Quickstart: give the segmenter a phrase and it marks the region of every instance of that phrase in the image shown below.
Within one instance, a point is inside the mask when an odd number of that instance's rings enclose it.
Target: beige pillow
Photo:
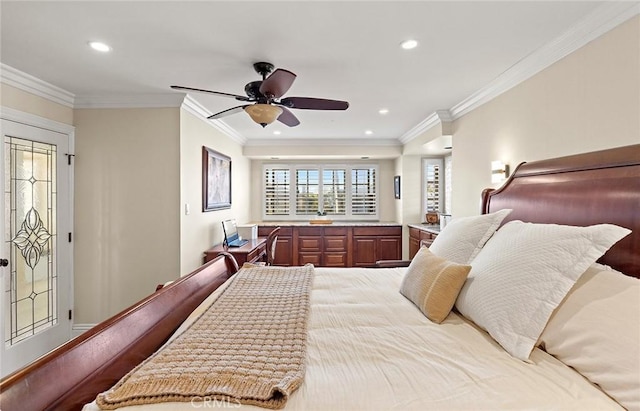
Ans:
[[[579,279],[549,321],[540,339],[547,352],[578,371],[629,410],[640,411],[640,280],[623,274],[608,267],[594,263]]]
[[[472,266],[457,264],[436,256],[426,247],[422,247],[415,256],[409,266],[401,285],[400,292],[411,301],[433,322],[440,323],[448,316]]]

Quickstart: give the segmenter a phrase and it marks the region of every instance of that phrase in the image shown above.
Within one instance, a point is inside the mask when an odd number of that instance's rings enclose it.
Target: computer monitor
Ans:
[[[232,247],[239,247],[247,243],[248,241],[240,238],[238,234],[237,225],[235,219],[231,219],[225,220],[222,223],[225,239],[224,241],[227,246]]]
[[[234,244],[237,239],[238,241],[238,234],[236,220],[234,219],[231,219],[222,221],[223,230],[225,238],[224,240],[226,245]]]

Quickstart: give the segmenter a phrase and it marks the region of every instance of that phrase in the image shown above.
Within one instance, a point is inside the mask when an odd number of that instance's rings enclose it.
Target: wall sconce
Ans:
[[[491,162],[491,183],[500,183],[506,180],[509,175],[509,165],[504,163],[498,160]]]

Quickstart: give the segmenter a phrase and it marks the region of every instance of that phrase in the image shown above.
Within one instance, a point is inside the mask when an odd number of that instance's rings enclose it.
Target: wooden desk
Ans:
[[[252,262],[252,263],[265,260],[266,254],[266,237],[258,237],[257,239],[249,240],[247,243],[240,247],[227,247],[220,244],[216,245],[208,250],[204,251],[204,263],[205,263],[215,258],[220,252],[224,251],[228,252],[234,256],[240,268],[246,262]]]

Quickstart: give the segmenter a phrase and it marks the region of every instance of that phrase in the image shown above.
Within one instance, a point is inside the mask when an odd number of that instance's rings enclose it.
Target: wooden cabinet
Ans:
[[[276,249],[275,265],[303,265],[310,262],[316,266],[334,267],[373,266],[376,261],[382,259],[401,259],[402,241],[402,227],[382,225],[361,226],[339,225],[335,224],[328,226],[281,226]],[[258,236],[267,236],[274,226],[258,226]]]
[[[420,248],[420,236],[421,230],[418,229],[413,227],[409,227],[409,258],[412,259]]]
[[[316,266],[321,266],[323,247],[323,227],[297,227],[297,249],[298,265],[302,265],[310,263]],[[294,250],[296,247],[294,243]]]
[[[352,266],[365,267],[369,267],[374,266],[376,261],[381,260],[396,260],[401,258],[402,248],[402,228],[399,226],[374,226],[372,227],[354,227],[353,232],[353,261]]]
[[[292,265],[292,252],[293,246],[292,233],[293,231],[291,226],[282,226],[278,235],[275,252],[274,265],[287,266]],[[271,231],[276,227],[273,226],[258,226],[258,237],[267,237]]]
[[[348,243],[349,231],[347,227],[298,227],[294,229],[298,235],[297,246],[298,265],[303,265],[310,262],[316,266],[337,267],[344,267],[348,266]]]
[[[324,229],[323,242],[323,266],[332,267],[348,267],[349,236],[349,230],[345,227],[327,227]]]
[[[430,230],[427,228],[421,229],[414,227],[409,227],[409,258],[412,259],[420,248],[421,244],[425,244],[427,247],[431,245],[438,234],[435,228]]]

